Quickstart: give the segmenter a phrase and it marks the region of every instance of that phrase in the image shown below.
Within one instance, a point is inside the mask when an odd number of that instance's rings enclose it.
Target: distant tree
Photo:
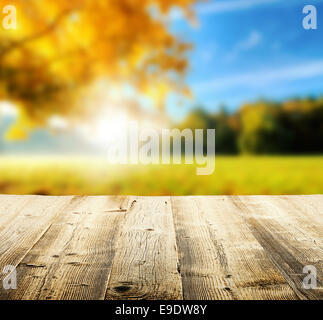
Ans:
[[[218,113],[212,114],[208,113],[201,107],[195,109],[190,113],[182,124],[182,128],[201,129],[215,128],[216,132],[215,140],[216,152],[219,153],[230,154],[240,152],[254,154],[281,154],[292,153],[296,154],[305,153],[323,153],[323,97],[315,98],[311,98],[290,100],[280,103],[276,103],[268,101],[259,101],[255,103],[244,105],[234,113],[229,113],[223,108]]]
[[[230,123],[231,117],[224,108],[218,113],[214,114],[210,114],[205,111],[202,107],[196,107],[186,118],[181,125],[181,129],[188,128],[193,130],[198,129],[215,129],[216,132],[215,137],[215,141],[216,153],[229,154],[237,153],[237,132],[234,127],[232,127]],[[204,152],[206,152],[207,145],[206,132],[205,130],[204,145]]]
[[[290,143],[291,136],[289,132],[279,123],[278,118],[281,112],[281,109],[278,104],[267,102],[259,102],[253,105],[246,105],[242,107],[240,111],[241,131],[239,139],[239,144],[241,152],[246,153],[261,154],[280,153],[284,152]]]
[[[290,151],[298,153],[323,153],[323,97],[320,98],[296,99],[284,102],[282,108],[282,113],[279,120],[282,126],[288,129],[292,137],[290,145]]]
[[[202,107],[198,106],[193,109],[179,126],[177,124],[174,126],[179,127],[180,130],[189,129],[194,130],[199,129],[203,129],[205,130],[209,128],[212,128],[213,124],[210,119],[209,115]],[[206,152],[207,146],[207,140],[206,131],[204,131],[204,138],[203,143],[204,143],[203,147],[205,153]],[[182,149],[182,152],[184,152],[184,149]],[[184,145],[182,142],[182,146]]]
[[[185,119],[180,125],[182,129],[186,128],[195,129],[203,129],[212,128],[214,124],[213,120],[210,116],[201,106],[197,106],[191,111]]]
[[[218,114],[213,115],[214,121],[214,127],[216,131],[215,140],[216,153],[227,154],[237,154],[238,150],[237,142],[238,132],[232,124],[233,117],[227,112],[225,107],[220,110]]]

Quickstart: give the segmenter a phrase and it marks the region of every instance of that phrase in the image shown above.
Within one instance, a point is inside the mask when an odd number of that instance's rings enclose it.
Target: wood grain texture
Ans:
[[[158,197],[128,197],[120,196],[82,197],[12,196],[0,195],[0,299],[162,299],[225,299],[323,299],[323,196],[260,196]],[[5,275],[2,271],[5,265],[14,265],[17,271],[17,290],[4,290],[1,285]],[[308,290],[303,287],[303,267],[312,264],[317,270],[317,288]]]
[[[104,299],[114,253],[116,237],[127,208],[127,201],[125,197],[78,197],[58,215],[47,231],[22,260],[17,269],[19,286],[17,290],[11,291],[3,291],[0,297],[4,299]]]
[[[1,225],[0,234],[0,270],[3,270],[3,266],[10,265],[17,266],[33,246],[42,236],[50,226],[54,217],[70,203],[74,199],[71,197],[46,197],[40,196],[32,198],[32,201],[27,201],[21,205],[19,197],[17,205],[10,219],[6,224]],[[1,272],[0,277],[1,281],[4,276]],[[10,208],[8,208],[8,214],[10,214]],[[11,199],[15,202],[15,198]]]
[[[197,205],[194,199],[190,197],[185,198],[179,197],[172,197],[172,205],[178,250],[179,250],[179,268],[182,279],[183,293],[183,298],[187,300],[204,299],[231,299],[231,294],[226,288],[227,284],[226,277],[222,269],[223,259],[223,248],[217,243],[215,238],[210,234],[211,230],[206,220]]]
[[[131,198],[130,207],[123,222],[120,235],[109,281],[106,299],[182,299],[182,294],[181,279],[177,270],[178,264],[178,259],[174,228],[169,197],[159,197],[153,198],[147,197]]]
[[[275,265],[281,272],[291,287],[300,299],[323,299],[323,287],[322,283],[323,269],[323,251],[320,245],[322,242],[322,227],[313,222],[311,218],[312,214],[307,215],[303,213],[310,208],[312,209],[306,199],[302,199],[302,206],[293,204],[296,198],[290,197],[269,197],[260,196],[256,197],[234,197],[234,202],[243,214],[248,224],[251,231],[266,251]],[[316,267],[317,271],[317,289],[305,289],[303,285],[303,280],[307,274],[303,274],[303,268],[309,265]],[[315,221],[320,219],[319,214],[315,217]]]
[[[26,205],[27,203],[32,201],[36,199],[38,197],[36,196],[26,196],[4,195],[0,195],[0,231],[4,229],[10,221],[12,221],[20,212]]]
[[[193,197],[191,198],[176,198],[172,200],[178,244],[181,255],[180,261],[184,295],[184,299],[296,299],[297,297],[288,285],[284,278],[267,256],[264,250],[250,231],[247,225],[237,211],[236,207],[229,197]]]

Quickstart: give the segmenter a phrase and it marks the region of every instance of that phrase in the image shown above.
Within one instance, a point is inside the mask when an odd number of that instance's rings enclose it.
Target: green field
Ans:
[[[6,157],[2,156],[0,160],[0,193],[13,194],[74,195],[84,194],[91,195],[119,194],[136,195],[213,195],[224,194],[228,195],[239,194],[243,195],[252,194],[323,194],[323,156],[281,157],[260,157],[250,156],[230,157],[220,156],[215,159],[215,173],[210,176],[196,176],[195,166],[187,165],[111,166],[104,159],[77,157],[25,157],[17,156]]]

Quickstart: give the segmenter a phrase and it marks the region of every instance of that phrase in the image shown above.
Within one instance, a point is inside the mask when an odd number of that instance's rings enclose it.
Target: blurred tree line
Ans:
[[[195,108],[180,125],[181,129],[188,128],[193,129],[204,128],[202,129],[214,128],[216,132],[215,144],[217,154],[235,154],[239,153],[260,154],[290,154],[323,153],[323,97],[316,98],[294,99],[283,102],[259,101],[255,103],[246,104],[233,113],[228,112],[225,107],[221,107],[219,112],[215,113],[209,113],[205,111],[200,107]],[[206,151],[206,139],[204,139],[205,145]]]

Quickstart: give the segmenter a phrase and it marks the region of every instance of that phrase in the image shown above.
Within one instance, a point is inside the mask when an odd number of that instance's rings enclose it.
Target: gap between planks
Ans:
[[[110,270],[110,262],[114,253],[113,239],[117,233],[120,223],[115,223],[117,219],[122,219],[123,212],[122,203],[125,197],[74,197],[55,217],[47,228],[20,260],[17,269],[19,286],[17,290],[9,291],[2,290],[0,298],[5,299],[103,299]],[[112,212],[106,213],[107,206]]]
[[[54,197],[20,196],[14,203],[6,196],[0,196],[0,210],[10,210],[10,215],[0,215],[1,264],[12,262],[17,267],[23,286],[14,292],[0,292],[0,298],[5,299],[240,299],[322,299],[322,290],[304,291],[301,287],[302,274],[297,270],[305,264],[316,263],[322,272],[322,214],[323,196],[287,197],[125,197]],[[33,213],[31,209],[36,205],[39,211]],[[59,210],[55,202],[61,203]],[[313,223],[307,223],[309,218]]]

